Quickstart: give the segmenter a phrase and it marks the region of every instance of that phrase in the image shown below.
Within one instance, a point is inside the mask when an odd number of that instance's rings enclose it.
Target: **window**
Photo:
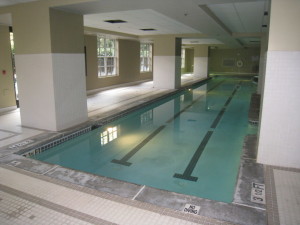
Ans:
[[[115,76],[117,75],[117,42],[115,39],[111,39],[99,36],[98,39],[97,47],[98,63],[98,77],[102,77]]]
[[[102,147],[104,145],[105,145],[118,137],[118,130],[116,126],[115,127],[111,127],[106,130],[101,133],[100,134],[100,138]]]
[[[185,50],[183,47],[181,50],[181,68],[185,68]]]
[[[148,72],[152,70],[152,45],[149,43],[144,43],[140,45],[140,72]]]

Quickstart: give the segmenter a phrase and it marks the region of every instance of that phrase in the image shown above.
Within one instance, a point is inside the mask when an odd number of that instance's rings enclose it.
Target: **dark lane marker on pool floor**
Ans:
[[[198,177],[191,176],[192,173],[197,164],[199,159],[205,148],[208,142],[214,131],[215,130],[211,130],[207,132],[205,136],[202,140],[199,146],[192,157],[190,161],[183,174],[174,173],[173,177],[177,178],[196,182],[198,179]],[[232,93],[229,97],[221,110],[214,121],[211,126],[212,129],[215,129],[220,121],[226,110],[226,108],[229,104],[239,88],[240,88],[240,81],[239,85],[237,85]]]
[[[128,160],[132,157],[144,146],[155,136],[163,129],[167,126],[163,125],[158,128],[153,132],[145,139],[133,149],[129,152],[121,159],[120,160],[114,159],[110,162],[120,164],[125,166],[129,166],[133,163],[128,162]],[[193,101],[183,109],[176,114],[170,119],[165,123],[170,123],[178,117],[181,113],[185,111],[202,98],[204,96],[201,96]],[[226,81],[222,81],[220,82],[207,91],[207,93],[211,91],[219,86]]]
[[[113,159],[111,162],[127,166],[131,166],[129,165],[133,164],[127,161],[135,154],[145,145],[154,137],[163,129],[165,128],[165,125],[163,125],[158,128],[153,132],[145,139],[133,149],[124,156],[121,160]]]

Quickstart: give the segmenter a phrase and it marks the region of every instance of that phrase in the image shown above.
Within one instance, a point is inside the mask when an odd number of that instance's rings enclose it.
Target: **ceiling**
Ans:
[[[232,47],[244,47],[259,46],[261,33],[268,29],[261,25],[267,25],[268,21],[268,16],[269,0],[96,0],[88,1],[82,3],[69,5],[57,8],[64,10],[77,13],[84,15],[84,26],[129,34],[141,37],[149,37],[153,35],[176,34],[187,39],[183,43],[206,44],[219,44],[223,43]],[[0,7],[24,2],[35,1],[33,0],[0,0]],[[113,24],[104,21],[117,19],[126,22]],[[9,19],[4,15],[0,16],[0,24]],[[140,29],[154,29],[149,31],[144,31]]]
[[[16,4],[29,2],[36,1],[38,0],[0,0],[0,7],[3,6],[13,5]]]

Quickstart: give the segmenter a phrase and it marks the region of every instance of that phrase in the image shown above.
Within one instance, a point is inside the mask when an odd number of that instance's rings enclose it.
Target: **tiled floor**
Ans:
[[[202,217],[188,216],[184,214],[177,216],[172,215],[171,210],[165,209],[147,204],[125,204],[117,197],[112,196],[108,194],[104,194],[83,187],[79,187],[65,183],[58,183],[52,180],[36,176],[7,167],[0,168],[1,192],[0,191],[1,205],[0,218],[1,224],[23,224],[39,224],[126,224],[130,225],[137,224],[178,224],[182,225],[205,224],[226,224],[216,220],[208,219]]]
[[[266,166],[265,173],[266,181],[266,187],[268,219],[268,224],[275,225],[296,225],[300,224],[300,170],[298,169],[285,168],[281,167]]]
[[[0,168],[0,224],[128,224],[132,225],[161,224],[228,224],[228,223],[206,217],[189,215],[173,210],[133,200],[125,201],[122,197],[97,191],[84,187],[24,171],[8,165],[2,164]],[[278,224],[295,225],[300,224],[300,171],[267,166],[265,175],[266,181],[268,224]],[[89,119],[100,115],[104,117],[113,110],[124,107],[129,107],[133,104],[142,103],[146,97],[169,93],[171,90],[160,90],[152,88],[152,81],[129,87],[122,87],[89,95],[87,99]],[[48,131],[21,126],[19,109],[0,114],[0,148],[41,134],[48,133]],[[184,83],[193,82],[193,78],[188,75],[182,78]]]

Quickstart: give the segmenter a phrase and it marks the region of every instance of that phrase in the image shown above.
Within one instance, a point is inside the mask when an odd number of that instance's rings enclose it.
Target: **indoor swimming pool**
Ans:
[[[232,202],[240,161],[244,137],[248,134],[256,133],[256,128],[248,124],[248,111],[251,94],[257,90],[251,79],[243,78],[214,78],[206,83],[192,89],[188,89],[173,96],[150,105],[94,130],[34,156],[32,158],[65,167],[98,175],[165,190],[223,202]]]

